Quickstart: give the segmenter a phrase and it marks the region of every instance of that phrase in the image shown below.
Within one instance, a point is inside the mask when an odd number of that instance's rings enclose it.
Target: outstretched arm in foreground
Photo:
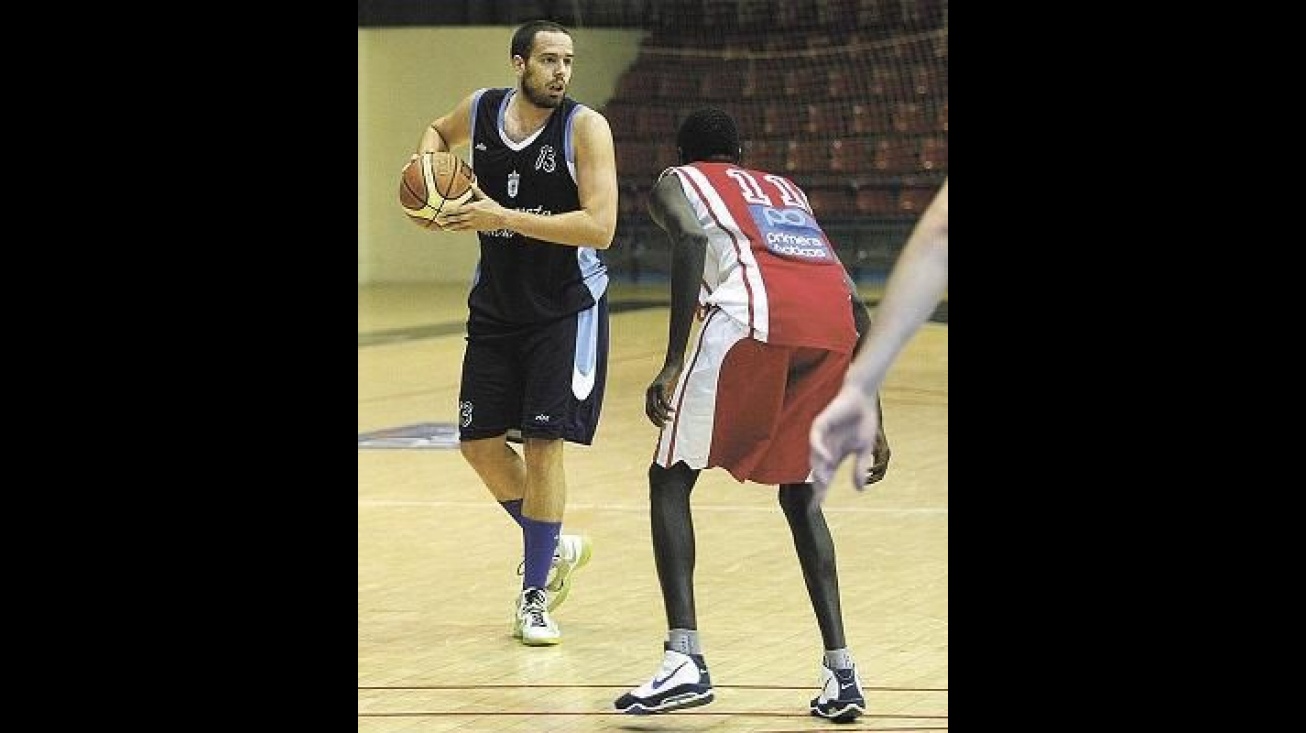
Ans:
[[[858,491],[865,489],[864,480],[874,461],[873,450],[880,427],[880,416],[876,396],[890,367],[907,343],[929,317],[947,288],[948,272],[948,184],[947,179],[917,224],[890,275],[884,295],[876,310],[872,325],[846,376],[840,392],[813,422],[810,435],[812,472],[818,500],[824,497],[829,481],[847,455],[854,454],[856,462],[852,476],[853,484]]]
[[[887,472],[891,451],[884,429],[880,397],[878,391],[873,396],[877,422],[872,450],[872,465],[865,476],[864,483],[868,486],[884,478]],[[845,269],[845,277],[850,293],[850,303],[858,336],[854,351],[854,357],[862,349],[870,333],[872,322],[868,308],[859,296],[856,284],[851,275]],[[814,493],[813,497],[819,500],[825,496],[823,492],[819,495]]]

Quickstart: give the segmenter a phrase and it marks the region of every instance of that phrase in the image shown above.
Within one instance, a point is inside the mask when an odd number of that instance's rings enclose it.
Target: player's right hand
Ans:
[[[662,428],[669,419],[674,410],[671,405],[671,398],[681,370],[680,365],[666,365],[646,390],[646,415],[655,426]]]
[[[871,452],[872,463],[866,471],[863,487],[869,486],[883,479],[887,473],[891,452],[887,437],[884,433],[882,422],[877,427],[876,439]]]

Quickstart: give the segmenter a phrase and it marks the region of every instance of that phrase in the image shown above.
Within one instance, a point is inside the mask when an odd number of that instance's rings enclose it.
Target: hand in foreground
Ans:
[[[841,463],[851,454],[856,458],[851,480],[856,490],[864,491],[866,487],[883,479],[886,474],[891,453],[887,439],[883,432],[879,414],[874,399],[868,400],[860,390],[846,389],[840,392],[814,421],[809,434],[811,468],[816,502],[823,501],[829,482]]]
[[[506,220],[507,210],[483,192],[475,182],[471,186],[473,196],[461,205],[447,204],[436,219],[437,224],[442,231],[489,231],[506,228]]]
[[[675,410],[671,406],[670,400],[679,377],[681,369],[680,365],[669,365],[664,367],[646,390],[646,415],[655,426],[662,428]]]

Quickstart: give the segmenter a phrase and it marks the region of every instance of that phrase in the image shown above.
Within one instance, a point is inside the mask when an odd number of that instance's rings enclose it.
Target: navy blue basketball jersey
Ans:
[[[519,326],[551,321],[589,309],[606,290],[609,277],[594,247],[576,247],[534,239],[510,230],[479,231],[480,256],[469,300],[468,335],[509,330]],[[504,113],[515,88],[478,89],[472,104],[470,160],[482,191],[505,208],[551,215],[580,209],[575,173],[575,153],[572,140],[572,124],[577,113],[586,107],[567,96],[536,134],[518,143],[510,140],[503,132]]]

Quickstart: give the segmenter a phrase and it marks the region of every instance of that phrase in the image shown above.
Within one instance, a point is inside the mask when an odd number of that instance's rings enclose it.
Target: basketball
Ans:
[[[449,151],[424,152],[409,161],[402,171],[399,193],[400,204],[411,221],[425,228],[438,227],[437,220],[441,213],[456,208],[473,197],[471,186],[477,180],[474,171],[462,158]]]

